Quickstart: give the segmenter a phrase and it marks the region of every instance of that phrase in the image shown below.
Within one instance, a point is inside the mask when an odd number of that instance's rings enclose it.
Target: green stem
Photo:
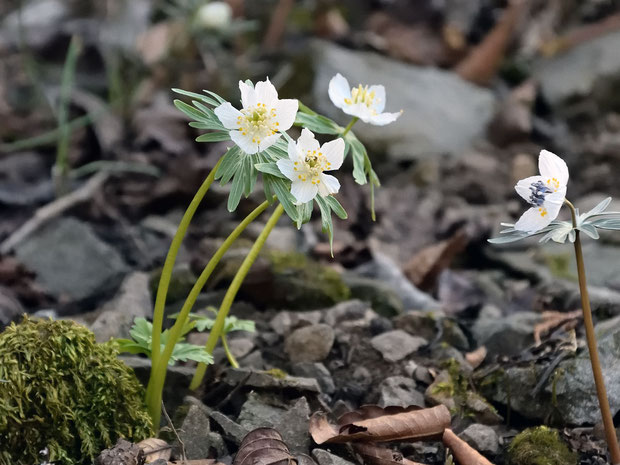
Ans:
[[[225,334],[222,334],[221,339],[223,348],[224,348],[227,358],[229,362],[233,368],[239,368],[239,364],[230,350],[228,345],[227,338]]]
[[[349,124],[347,125],[341,135],[342,138],[343,136],[343,139],[346,135],[352,128],[359,119],[358,117],[353,117]]]
[[[159,421],[161,413],[161,404],[168,363],[176,344],[182,336],[184,327],[187,322],[190,313],[199,295],[208,279],[223,256],[248,225],[255,219],[269,206],[269,202],[265,201],[250,213],[233,231],[226,239],[211,258],[193,286],[180,311],[172,328],[167,342],[158,360],[157,364],[153,363],[147,390],[147,407],[155,425],[159,425]]]
[[[151,355],[152,363],[152,368],[158,365],[160,353],[160,341],[167,293],[171,279],[174,266],[181,244],[185,236],[190,223],[198,207],[214,180],[218,168],[221,162],[220,159],[198,190],[187,209],[179,225],[171,244],[164,263],[156,295],[153,317],[152,351]],[[159,404],[157,408],[159,411]]]
[[[237,272],[225,295],[217,315],[215,323],[209,335],[205,348],[208,353],[212,354],[219,338],[222,333],[227,315],[241,285],[262,248],[267,238],[277,223],[284,211],[282,204],[279,204],[270,217],[263,230],[258,237]],[[190,385],[190,390],[196,390],[200,385],[204,377],[206,370],[206,365],[200,362]]]
[[[607,395],[605,384],[600,363],[587,285],[586,277],[586,273],[579,230],[575,230],[575,240],[574,244],[577,266],[582,307],[587,342],[598,400],[604,427],[606,439],[611,457],[612,464],[616,465],[620,464],[620,450]],[[565,200],[566,205],[570,208],[573,226],[577,227],[576,209],[571,202]]]

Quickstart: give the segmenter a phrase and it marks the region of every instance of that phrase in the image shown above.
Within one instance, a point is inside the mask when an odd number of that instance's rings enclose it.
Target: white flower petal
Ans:
[[[270,147],[271,146],[281,137],[281,133],[277,133],[269,136],[264,139],[260,140],[259,145],[259,150],[257,151],[263,151]]]
[[[345,143],[342,138],[339,138],[326,143],[321,146],[320,151],[324,155],[326,159],[330,164],[325,170],[326,171],[336,170],[340,168],[343,162],[344,158]]]
[[[369,93],[374,93],[373,105],[372,106],[375,111],[379,114],[382,113],[385,108],[386,100],[385,87],[382,85],[371,85],[368,90]]]
[[[294,161],[285,159],[279,159],[276,163],[281,173],[285,176],[292,181],[297,179],[297,174],[295,171]]]
[[[549,225],[552,220],[549,214],[543,207],[532,207],[524,213],[514,226],[515,230],[531,233],[535,232]]]
[[[567,185],[569,178],[569,172],[566,163],[559,157],[550,151],[542,150],[539,157],[539,170],[541,175],[546,178],[556,178],[560,186],[564,186]]]
[[[391,123],[395,121],[402,115],[402,111],[398,112],[392,113],[383,113],[376,115],[372,116],[368,122],[373,125],[379,126],[383,126]]]
[[[306,178],[306,181],[294,180],[291,187],[291,194],[296,198],[296,204],[301,204],[306,203],[315,198],[318,192],[318,187],[312,183],[310,178]]]
[[[248,108],[256,105],[257,101],[256,93],[255,89],[251,86],[242,81],[239,81],[239,86],[241,94],[241,100],[243,108]]]
[[[341,107],[342,111],[348,115],[357,117],[361,119],[364,123],[369,123],[374,114],[372,110],[368,108],[365,104],[361,103],[354,104],[346,104]]]
[[[278,131],[286,131],[291,128],[295,120],[298,109],[299,102],[295,99],[284,99],[276,101],[273,107],[276,111],[276,115],[274,121],[278,123],[277,128]]]
[[[345,103],[345,99],[351,99],[351,89],[347,80],[339,73],[331,79],[329,83],[328,92],[330,98],[332,102],[337,108],[343,108],[348,105]]]
[[[322,173],[318,176],[320,181],[318,184],[319,190],[319,194],[323,197],[328,196],[326,195],[334,194],[338,192],[340,188],[340,184],[338,180],[334,176]]]
[[[259,150],[259,145],[257,142],[253,142],[251,137],[248,135],[243,135],[241,131],[230,131],[230,136],[232,141],[236,144],[247,154],[256,154]]]
[[[298,150],[297,145],[294,140],[289,140],[288,145],[288,150],[287,150],[289,157],[290,160],[294,162],[299,162],[301,157]]]
[[[541,182],[545,182],[541,176],[530,176],[530,177],[520,180],[515,187],[516,192],[524,199],[529,202],[532,194],[530,188],[534,183]]]
[[[301,135],[297,141],[297,148],[302,155],[308,150],[313,151],[318,151],[320,147],[319,142],[315,139],[315,135],[311,131],[306,128],[303,128],[301,134]]]
[[[229,102],[225,102],[214,109],[214,112],[225,128],[230,129],[237,129],[239,126],[238,121],[238,117],[242,116],[241,112],[233,107]]]
[[[256,83],[255,88],[257,103],[261,103],[270,108],[277,102],[278,98],[278,94],[276,89],[267,77],[266,81],[260,81]]]

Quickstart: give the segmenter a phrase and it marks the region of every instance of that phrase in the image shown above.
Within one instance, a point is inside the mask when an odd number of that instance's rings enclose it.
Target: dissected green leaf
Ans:
[[[200,135],[196,138],[196,142],[211,142],[226,141],[230,140],[230,134],[226,131],[219,131],[215,132],[208,133]]]

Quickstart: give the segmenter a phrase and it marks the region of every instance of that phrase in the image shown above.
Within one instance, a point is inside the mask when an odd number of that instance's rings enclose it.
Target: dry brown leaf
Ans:
[[[386,442],[396,440],[424,439],[439,436],[443,433],[444,429],[450,426],[451,420],[450,412],[445,406],[441,405],[432,408],[424,409],[414,406],[405,408],[399,407],[383,407],[369,405],[343,415],[338,420],[338,426],[331,425],[323,412],[315,413],[310,420],[310,432],[316,444],[322,444],[326,442],[339,443],[355,441],[376,442]]]
[[[480,85],[487,85],[496,74],[512,37],[515,28],[527,3],[527,0],[513,0],[505,11],[502,16],[493,28],[487,35],[482,42],[475,47],[456,67],[456,71],[462,78]]]
[[[475,369],[479,367],[487,356],[487,348],[484,346],[482,346],[477,349],[473,351],[466,354],[465,358],[472,368]]]
[[[353,445],[355,452],[361,456],[363,460],[363,463],[371,465],[426,465],[421,463],[412,461],[404,458],[402,454],[396,451],[390,449],[369,444],[359,443]]]
[[[148,438],[140,442],[136,445],[143,450],[145,456],[146,462],[144,463],[149,463],[159,459],[162,459],[168,461],[171,456],[171,446],[165,441],[161,439],[155,438]]]
[[[296,463],[295,459],[290,455],[289,450],[278,431],[272,428],[259,428],[247,434],[240,445],[239,451],[236,456],[233,465],[280,465]]]
[[[465,230],[459,230],[448,239],[426,248],[425,248],[412,257],[404,267],[404,273],[415,286],[423,290],[427,290],[433,287],[437,277],[443,269],[447,268],[455,257],[466,248],[468,240]]]
[[[582,317],[582,310],[576,310],[571,312],[546,311],[542,313],[543,321],[534,326],[534,339],[537,346],[541,344],[541,336],[547,333],[557,327],[568,325],[575,320]]]
[[[443,444],[452,451],[452,454],[459,464],[464,465],[493,465],[492,463],[461,439],[449,429],[446,429],[443,434]]]

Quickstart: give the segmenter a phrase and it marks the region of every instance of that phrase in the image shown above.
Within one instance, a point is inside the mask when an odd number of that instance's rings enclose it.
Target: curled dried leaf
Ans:
[[[470,366],[474,369],[478,368],[486,358],[488,352],[486,346],[481,346],[475,350],[468,353],[465,356],[466,361],[470,364]]]
[[[443,442],[446,447],[450,449],[454,457],[459,464],[470,465],[493,465],[492,463],[461,439],[449,429],[446,429],[443,434]]]
[[[405,458],[401,453],[384,447],[379,447],[371,444],[357,443],[353,445],[353,447],[356,453],[360,455],[364,463],[371,465],[426,465],[421,463],[412,461]]]
[[[272,428],[259,428],[247,434],[241,443],[239,451],[236,456],[233,465],[282,465],[297,464],[296,460],[291,455],[279,432]]]
[[[155,438],[148,438],[140,442],[136,445],[143,450],[145,457],[145,463],[149,463],[159,459],[162,459],[168,461],[171,456],[171,446],[165,441],[161,439]]]
[[[404,407],[388,407],[384,408],[370,405],[362,407],[355,411],[346,413],[338,419],[338,426],[333,426],[322,412],[315,413],[310,420],[310,432],[316,444],[321,444],[326,442],[339,443],[355,441],[376,442],[385,442],[397,440],[425,439],[441,436],[446,428],[450,426],[451,420],[450,412],[445,406],[441,405],[423,410],[416,406]]]

